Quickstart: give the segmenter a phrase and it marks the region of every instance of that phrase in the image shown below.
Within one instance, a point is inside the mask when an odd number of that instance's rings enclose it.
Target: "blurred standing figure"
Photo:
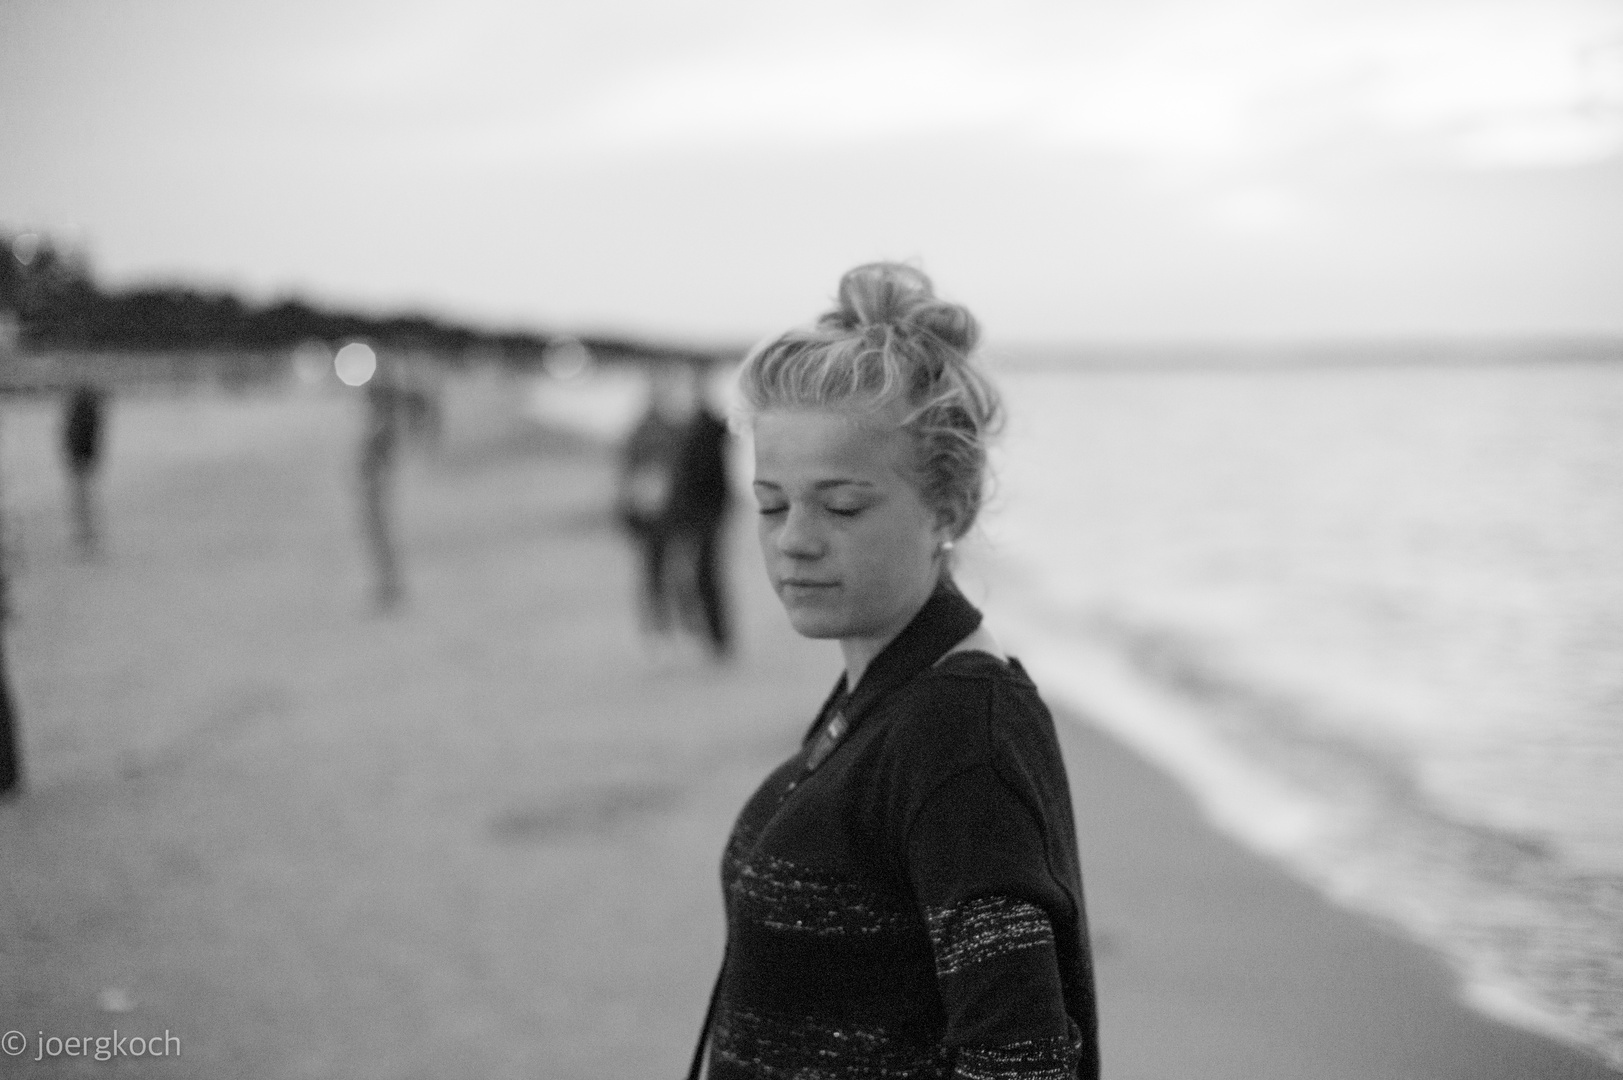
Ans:
[[[392,518],[393,491],[400,430],[400,396],[390,365],[380,356],[374,376],[365,384],[366,410],[359,459],[363,525],[367,549],[373,565],[375,610],[384,614],[398,607],[403,595]]]
[[[673,604],[670,562],[672,531],[672,500],[678,461],[683,452],[685,429],[692,413],[692,403],[680,382],[668,371],[651,372],[647,408],[622,447],[616,498],[616,514],[638,550],[641,576],[639,596],[639,621],[646,641],[656,652],[664,647],[673,628]]]
[[[61,444],[70,484],[70,510],[74,541],[81,557],[92,558],[100,549],[99,522],[94,487],[102,455],[105,429],[103,395],[101,390],[87,381],[74,386],[65,399],[61,432]]]
[[[725,527],[731,500],[728,460],[729,432],[727,422],[712,409],[708,392],[708,371],[701,365],[691,371],[694,407],[685,427],[676,466],[668,515],[671,534],[687,572],[676,579],[683,623],[706,638],[715,660],[727,659],[732,647],[731,623],[725,583]]]

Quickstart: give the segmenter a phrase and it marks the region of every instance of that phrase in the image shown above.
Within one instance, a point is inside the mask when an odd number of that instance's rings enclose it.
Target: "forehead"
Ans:
[[[765,410],[756,416],[753,423],[757,480],[776,482],[798,479],[819,480],[846,479],[876,483],[902,479],[907,449],[907,434],[887,418],[837,410],[796,408]]]

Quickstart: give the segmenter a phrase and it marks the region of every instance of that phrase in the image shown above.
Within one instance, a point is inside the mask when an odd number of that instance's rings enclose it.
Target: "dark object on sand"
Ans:
[[[16,714],[11,707],[11,677],[6,670],[5,645],[5,614],[0,611],[0,799],[7,799],[23,791],[23,755],[16,739]]]
[[[3,622],[0,622],[0,800],[20,794],[22,788],[23,774],[20,749],[18,745],[13,702],[4,652]]]
[[[9,620],[9,578],[4,539],[0,537],[0,801],[15,796],[22,791],[23,773],[20,748],[18,744],[13,697],[11,693],[5,635],[6,624]]]

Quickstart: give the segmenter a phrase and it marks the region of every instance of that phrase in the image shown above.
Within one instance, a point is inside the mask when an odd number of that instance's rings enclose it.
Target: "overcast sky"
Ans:
[[[748,338],[815,314],[845,266],[877,257],[916,259],[1005,341],[1432,333],[1623,332],[1623,0],[990,0],[974,3],[609,0],[564,4],[514,0],[0,0],[0,227],[37,227],[80,238],[104,280],[179,279],[373,306],[421,305],[458,317],[705,338]]]

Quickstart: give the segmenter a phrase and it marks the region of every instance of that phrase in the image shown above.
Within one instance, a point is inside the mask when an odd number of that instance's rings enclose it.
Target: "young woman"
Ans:
[[[922,272],[897,264],[854,268],[840,282],[838,304],[811,329],[790,331],[754,350],[739,376],[755,439],[759,535],[768,575],[796,631],[808,637],[839,640],[846,667],[797,754],[773,772],[744,807],[723,856],[728,947],[691,1072],[697,1077],[707,1048],[709,1080],[753,1078],[1094,1078],[1099,1070],[1091,958],[1067,780],[1051,717],[1018,661],[1005,656],[950,577],[953,544],[972,526],[980,505],[987,435],[998,422],[998,396],[969,359],[979,331],[967,309],[938,300]]]

